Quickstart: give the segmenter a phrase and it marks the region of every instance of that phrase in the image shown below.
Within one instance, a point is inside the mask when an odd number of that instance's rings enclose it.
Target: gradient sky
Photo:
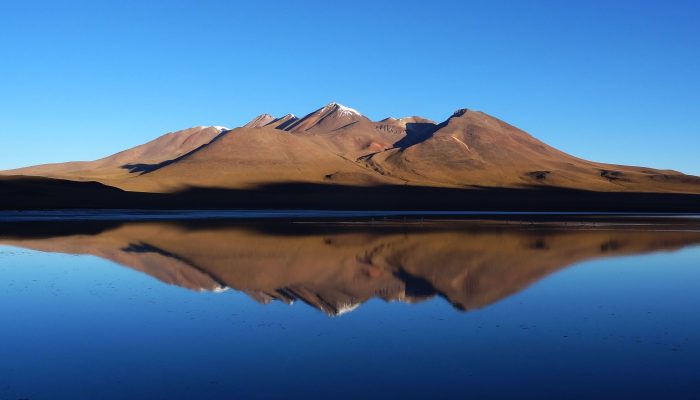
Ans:
[[[239,126],[260,113],[303,115],[333,100],[357,109],[374,120],[390,116],[421,115],[441,122],[459,107],[481,110],[500,118],[575,156],[602,161],[673,169],[700,174],[700,1],[347,1],[148,1],[22,1],[2,2],[0,12],[0,169],[50,162],[98,158],[147,141],[163,133],[197,125]]]

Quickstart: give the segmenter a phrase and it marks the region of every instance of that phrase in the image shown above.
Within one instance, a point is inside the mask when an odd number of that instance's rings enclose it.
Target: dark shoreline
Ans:
[[[99,209],[69,210],[56,210],[0,211],[0,231],[10,231],[14,227],[34,225],[38,227],[72,225],[108,225],[134,222],[138,223],[159,222],[191,226],[285,226],[289,229],[303,231],[307,229],[375,230],[394,229],[449,229],[504,228],[593,229],[661,229],[700,230],[700,214],[617,213],[563,212],[473,212],[383,211],[277,210],[127,210]]]
[[[73,209],[112,210],[290,210],[415,211],[438,212],[457,211],[484,212],[488,211],[509,212],[671,213],[700,213],[700,194],[612,192],[597,192],[545,187],[530,187],[518,189],[492,188],[445,188],[406,186],[385,186],[361,187],[315,184],[279,184],[250,189],[219,189],[193,188],[174,193],[151,193],[129,192],[94,182],[79,182],[33,177],[0,178],[0,210],[69,210]]]

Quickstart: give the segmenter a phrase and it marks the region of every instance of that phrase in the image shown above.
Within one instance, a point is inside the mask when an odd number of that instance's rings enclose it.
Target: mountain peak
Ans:
[[[298,119],[294,114],[289,113],[279,118],[277,118],[272,121],[264,125],[269,126],[278,129],[285,130],[289,126],[296,122]]]
[[[466,108],[462,108],[457,110],[452,114],[451,118],[452,117],[460,117],[469,112],[470,112],[470,110]]]
[[[337,112],[341,115],[351,115],[362,116],[362,114],[356,110],[352,108],[348,107],[336,102],[331,102],[319,110],[322,112],[328,111],[329,112]]]
[[[298,132],[301,131],[307,131],[311,129],[323,129],[330,131],[343,127],[361,120],[369,120],[356,110],[352,108],[343,105],[336,102],[332,102],[316,110],[297,120],[292,124],[285,128],[285,130]]]
[[[261,127],[266,125],[271,122],[275,120],[275,117],[269,114],[265,113],[259,115],[244,125],[244,127],[250,128]]]

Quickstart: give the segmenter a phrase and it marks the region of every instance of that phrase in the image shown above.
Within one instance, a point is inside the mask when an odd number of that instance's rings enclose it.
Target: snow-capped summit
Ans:
[[[354,109],[335,102],[331,102],[323,107],[318,109],[298,120],[294,123],[288,126],[285,130],[294,131],[306,131],[323,126],[324,129],[331,130],[362,120],[370,121],[358,111]]]
[[[354,115],[361,116],[362,114],[358,112],[358,111],[354,109],[335,102],[332,102],[322,108],[322,110],[332,111],[330,112],[336,111],[342,115]]]

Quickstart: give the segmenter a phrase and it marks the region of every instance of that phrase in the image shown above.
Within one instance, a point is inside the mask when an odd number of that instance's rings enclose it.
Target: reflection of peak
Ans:
[[[218,293],[227,291],[229,288],[185,258],[173,253],[164,250],[144,242],[131,242],[120,250],[125,254],[130,255],[136,254],[140,256],[128,259],[138,259],[141,263],[136,262],[128,263],[128,265],[147,273],[166,283],[180,286],[201,291],[206,291]],[[167,268],[157,268],[160,266],[167,266]],[[156,261],[153,266],[151,259]]]
[[[335,316],[340,316],[356,309],[359,307],[360,303],[356,303],[354,304],[350,303],[348,304],[341,304],[336,307],[336,311]]]
[[[343,303],[333,304],[328,303],[322,304],[316,304],[308,303],[323,312],[330,317],[338,317],[355,310],[363,303],[359,302],[352,303],[342,302]]]
[[[29,235],[18,231],[0,236],[0,244],[52,252],[95,255],[148,274],[164,282],[199,291],[221,292],[231,288],[265,304],[274,300],[289,303],[299,300],[331,316],[346,314],[372,298],[413,303],[437,296],[444,298],[457,309],[469,310],[486,306],[524,289],[538,280],[569,265],[594,258],[638,254],[652,251],[677,249],[700,242],[700,232],[665,227],[660,231],[646,226],[644,231],[618,230],[611,226],[604,230],[561,230],[542,228],[523,230],[511,226],[501,227],[440,228],[436,225],[421,227],[406,225],[406,231],[384,230],[374,227],[365,232],[361,226],[348,230],[340,230],[299,227],[290,235],[288,226],[281,230],[232,222],[214,227],[168,223],[128,223],[87,234],[85,228],[74,225],[52,226],[44,232],[35,228]]]

